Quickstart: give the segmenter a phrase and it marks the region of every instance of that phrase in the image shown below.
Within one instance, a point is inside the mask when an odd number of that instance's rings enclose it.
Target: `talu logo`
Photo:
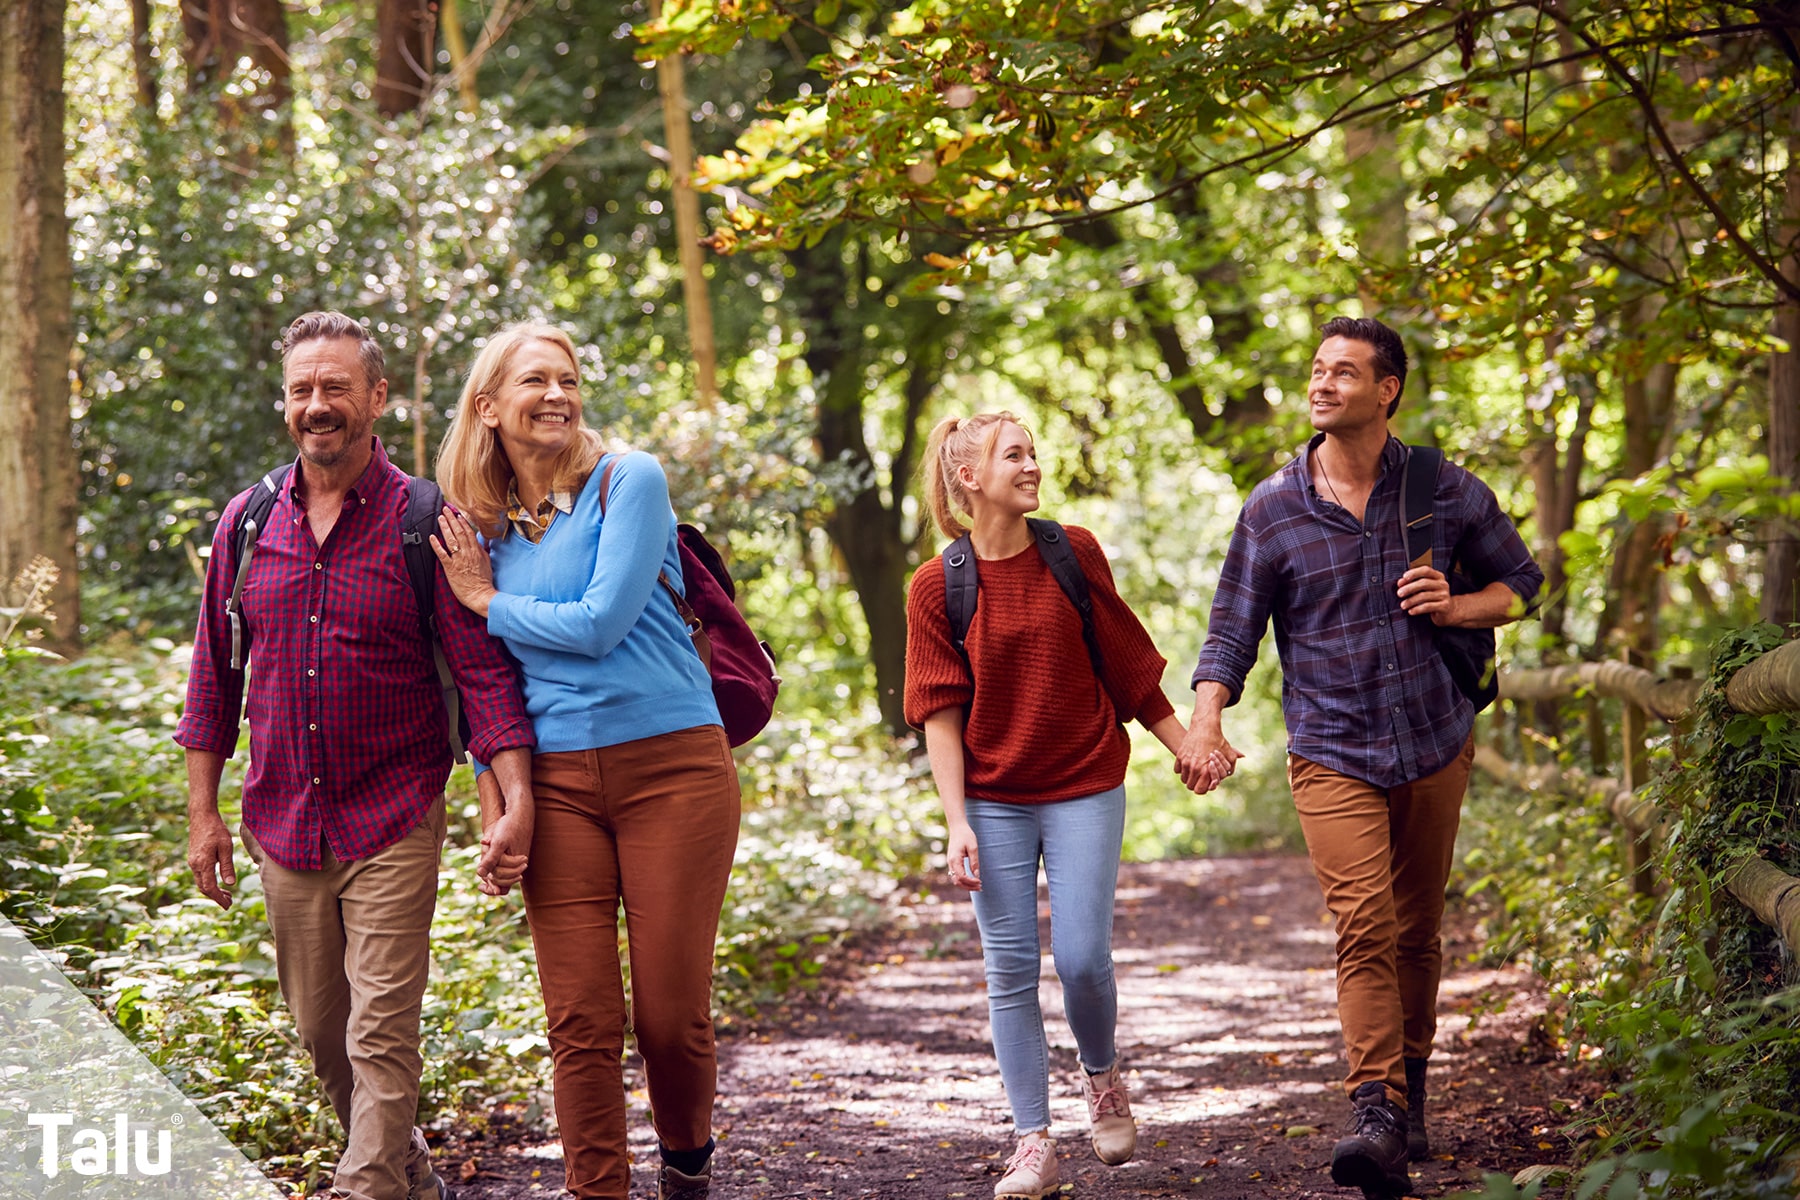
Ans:
[[[170,1130],[154,1130],[141,1126],[134,1129],[125,1114],[114,1114],[112,1139],[100,1128],[77,1128],[68,1139],[67,1168],[80,1175],[93,1176],[111,1173],[119,1176],[140,1175],[152,1176],[170,1173],[172,1161],[172,1135]],[[55,1177],[64,1166],[62,1132],[75,1126],[75,1118],[71,1113],[28,1113],[27,1124],[42,1128],[41,1170],[45,1176]],[[156,1153],[153,1158],[150,1152],[150,1134],[155,1133]],[[136,1152],[128,1159],[128,1147]]]

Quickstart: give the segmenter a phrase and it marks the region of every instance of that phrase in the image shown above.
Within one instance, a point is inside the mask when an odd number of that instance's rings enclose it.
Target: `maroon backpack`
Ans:
[[[780,680],[770,646],[756,637],[735,603],[735,586],[720,555],[695,526],[681,522],[677,528],[684,589],[676,590],[666,573],[659,573],[659,582],[673,601],[712,680],[713,693],[730,746],[737,747],[754,738],[770,721]],[[610,476],[617,459],[607,461],[598,484],[601,517],[605,513]]]

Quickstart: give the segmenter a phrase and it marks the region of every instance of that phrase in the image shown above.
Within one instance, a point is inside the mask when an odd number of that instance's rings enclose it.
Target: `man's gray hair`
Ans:
[[[385,355],[381,346],[363,324],[345,314],[334,311],[316,311],[306,313],[295,319],[283,332],[281,350],[284,365],[293,348],[305,342],[331,338],[347,338],[357,342],[359,360],[363,367],[368,385],[372,388],[385,377]]]

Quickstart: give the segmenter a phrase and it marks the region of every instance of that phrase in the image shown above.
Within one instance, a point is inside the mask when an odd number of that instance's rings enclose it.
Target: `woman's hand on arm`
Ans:
[[[929,762],[945,813],[947,828],[946,854],[951,883],[968,891],[981,891],[979,851],[975,836],[966,818],[963,729],[966,717],[961,708],[946,708],[930,715],[923,722]]]
[[[439,534],[429,537],[430,545],[442,565],[446,580],[459,601],[476,614],[485,618],[496,590],[493,585],[491,567],[486,550],[479,542],[475,528],[458,512],[446,506],[439,518]]]

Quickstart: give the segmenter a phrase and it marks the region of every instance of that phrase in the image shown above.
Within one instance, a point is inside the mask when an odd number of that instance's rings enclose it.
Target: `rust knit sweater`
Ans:
[[[1136,719],[1148,727],[1175,711],[1159,686],[1165,663],[1135,615],[1117,594],[1106,558],[1091,532],[1065,525],[1068,540],[1087,579],[1107,686],[1096,677],[1083,639],[1079,617],[1034,546],[1006,559],[979,561],[979,597],[966,643],[975,682],[950,638],[941,558],[923,562],[913,577],[908,602],[908,642],[904,706],[907,720],[915,726],[944,708],[967,707],[964,735],[967,796],[1028,805],[1104,793],[1124,782],[1130,740],[1121,722]]]

